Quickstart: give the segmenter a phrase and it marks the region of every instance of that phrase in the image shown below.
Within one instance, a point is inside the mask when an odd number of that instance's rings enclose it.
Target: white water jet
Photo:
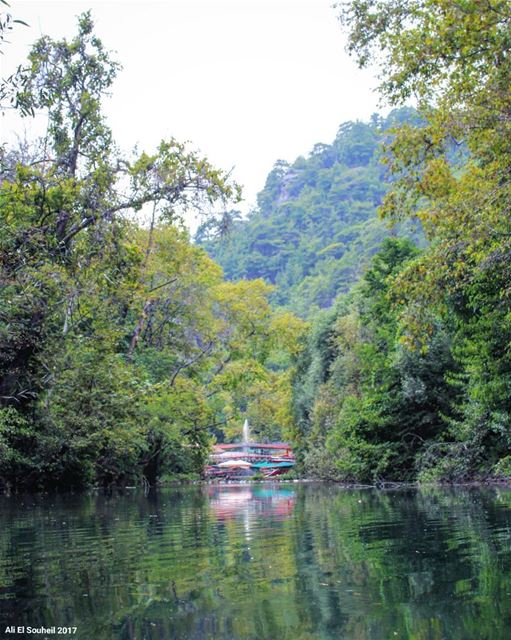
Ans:
[[[249,443],[249,424],[247,419],[245,419],[243,426],[243,442],[244,448],[247,448]]]

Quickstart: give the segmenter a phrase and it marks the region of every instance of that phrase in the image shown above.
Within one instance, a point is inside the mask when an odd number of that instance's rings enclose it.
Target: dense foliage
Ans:
[[[381,143],[392,136],[391,131],[404,122],[421,123],[414,109],[404,107],[393,111],[386,119],[374,114],[369,124],[358,121],[342,123],[332,144],[316,144],[307,158],[301,156],[291,164],[279,159],[269,174],[263,190],[258,194],[258,207],[244,220],[234,210],[228,219],[223,219],[218,238],[218,223],[208,221],[198,230],[197,239],[222,266],[228,278],[262,278],[278,286],[272,298],[275,304],[287,306],[306,318],[319,308],[329,307],[340,292],[346,292],[359,278],[383,239],[392,233],[406,233],[419,241],[422,237],[416,225],[409,223],[392,232],[375,213],[388,188],[388,173],[381,161],[382,155]]]
[[[419,105],[423,126],[404,125],[387,144],[387,163],[394,180],[379,212],[390,220],[420,218],[430,245],[418,256],[398,243],[386,245],[349,299],[340,301],[331,315],[318,319],[309,340],[308,355],[296,380],[297,432],[303,443],[305,465],[311,470],[324,466],[321,474],[348,479],[411,478],[457,480],[485,476],[509,476],[511,472],[511,301],[509,293],[511,244],[510,185],[511,61],[508,54],[511,30],[511,4],[507,1],[486,2],[431,0],[387,0],[373,4],[357,0],[340,4],[341,20],[349,31],[349,48],[362,66],[373,61],[381,65],[381,92],[395,106],[413,96]],[[467,148],[463,165],[454,166],[449,157],[454,145]]]
[[[222,439],[239,435],[243,418],[248,415],[255,432],[266,438],[281,437],[281,431],[290,425],[290,381],[287,366],[304,324],[289,313],[273,313],[267,300],[272,288],[261,280],[224,282],[220,268],[199,248],[193,246],[178,222],[184,210],[200,212],[205,204],[236,202],[239,189],[203,158],[175,140],[162,141],[155,153],[123,158],[116,149],[101,110],[101,101],[119,69],[94,33],[90,15],[80,16],[78,34],[71,42],[41,38],[33,47],[23,87],[23,104],[48,116],[48,138],[16,149],[1,148],[0,253],[0,483],[7,487],[30,488],[132,482],[144,477],[152,483],[165,474],[200,472],[213,436]]]
[[[293,437],[305,473],[347,481],[412,480],[450,480],[511,476],[511,221],[510,138],[511,108],[511,3],[507,0],[449,2],[445,0],[353,0],[339,5],[340,17],[349,33],[349,48],[361,64],[381,64],[381,94],[396,108],[388,117],[343,124],[332,145],[316,145],[309,157],[276,164],[258,198],[258,208],[244,221],[236,210],[240,189],[202,157],[174,140],[162,141],[155,153],[121,157],[101,112],[101,101],[119,70],[94,34],[89,14],[80,17],[78,36],[70,42],[40,38],[31,53],[29,66],[10,85],[11,101],[26,115],[43,110],[48,116],[48,137],[33,147],[2,148],[0,223],[0,482],[15,487],[105,484],[200,471],[212,439],[235,439],[245,416],[261,438]],[[186,210],[201,211],[216,205],[220,213],[202,219],[194,246],[178,221]],[[310,327],[284,308],[311,319]],[[413,96],[417,111],[402,105]],[[224,267],[228,280],[206,251]]]
[[[301,355],[295,381],[296,439],[303,449],[304,463],[309,474],[349,481],[399,480],[414,479],[426,447],[441,438],[445,429],[445,419],[452,411],[452,403],[457,399],[457,390],[445,381],[446,373],[456,372],[456,364],[451,353],[449,332],[439,324],[428,341],[426,351],[411,350],[399,340],[400,330],[398,312],[388,299],[397,276],[420,253],[409,240],[386,239],[360,283],[345,297],[339,299],[335,307],[317,318],[306,349]]]

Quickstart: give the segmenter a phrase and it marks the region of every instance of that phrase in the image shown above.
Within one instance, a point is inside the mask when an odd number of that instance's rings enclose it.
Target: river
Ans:
[[[511,491],[506,488],[355,490],[332,485],[284,483],[217,487],[210,485],[162,489],[146,496],[134,490],[112,495],[0,497],[0,638],[61,638],[63,627],[69,636],[81,640],[323,640],[471,640],[509,639],[511,635]]]

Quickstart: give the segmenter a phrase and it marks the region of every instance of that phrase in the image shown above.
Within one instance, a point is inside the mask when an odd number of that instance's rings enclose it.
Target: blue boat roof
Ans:
[[[274,468],[279,468],[290,467],[294,466],[294,462],[288,461],[278,462],[265,461],[261,462],[256,462],[251,464],[252,467],[259,468],[265,468],[269,467]]]

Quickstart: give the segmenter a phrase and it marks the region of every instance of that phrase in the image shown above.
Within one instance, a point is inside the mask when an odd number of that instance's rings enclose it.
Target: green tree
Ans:
[[[44,110],[48,117],[48,137],[31,156],[6,151],[2,156],[0,215],[0,384],[2,465],[0,478],[11,485],[31,487],[52,484],[86,484],[92,481],[108,483],[140,472],[134,462],[145,458],[149,439],[142,426],[149,390],[146,370],[131,362],[146,305],[152,304],[152,292],[171,286],[148,275],[148,261],[157,220],[170,227],[185,209],[201,210],[204,204],[238,198],[238,186],[228,183],[226,175],[175,140],[163,141],[155,153],[125,158],[117,152],[100,106],[119,69],[93,32],[93,23],[89,13],[79,17],[78,34],[71,42],[43,37],[33,46],[23,100],[35,110]],[[142,247],[130,217],[150,207],[153,213],[151,232]],[[191,334],[200,314],[189,320],[185,314],[173,319],[177,327],[183,322]],[[188,357],[181,344],[174,361]],[[180,274],[172,273],[169,278],[179,280]]]
[[[380,64],[381,91],[394,105],[414,96],[426,121],[425,127],[402,127],[388,146],[388,161],[397,181],[383,203],[382,214],[397,219],[414,215],[421,219],[432,244],[422,257],[403,272],[396,282],[396,291],[405,304],[402,317],[409,344],[423,347],[439,319],[450,324],[454,352],[460,371],[451,381],[461,392],[457,419],[452,421],[450,435],[438,456],[433,450],[427,466],[428,477],[461,477],[487,471],[502,457],[510,455],[509,434],[511,410],[507,390],[511,373],[508,280],[510,184],[509,180],[511,91],[511,63],[507,52],[509,48],[511,5],[505,0],[491,2],[427,0],[403,3],[392,1],[373,3],[357,1],[340,4],[342,21],[349,29],[349,49],[363,66],[375,60]],[[449,162],[448,146],[452,141],[468,149],[469,155],[458,167]],[[466,464],[457,469],[457,461],[462,457]]]
[[[300,371],[295,380],[295,395],[301,394],[304,387],[313,385],[307,411],[299,420],[306,434],[302,455],[307,474],[353,481],[413,478],[425,444],[443,435],[446,430],[445,417],[449,412],[454,393],[445,381],[445,375],[455,367],[450,352],[448,333],[439,325],[429,340],[427,352],[412,351],[400,343],[399,310],[391,298],[393,282],[406,265],[418,257],[418,250],[407,240],[386,239],[359,284],[331,315],[327,324],[323,324],[309,357],[309,367]],[[298,407],[304,401],[297,396]]]
[[[28,115],[33,113],[31,106],[23,98],[23,93],[27,77],[26,69],[20,64],[17,69],[8,77],[0,80],[0,111],[9,108],[16,108],[20,110],[22,114]],[[16,25],[20,24],[24,26],[28,26],[26,22],[13,16],[10,10],[10,5],[4,0],[0,0],[0,55],[4,55],[4,44],[8,43],[8,36],[14,29]]]

